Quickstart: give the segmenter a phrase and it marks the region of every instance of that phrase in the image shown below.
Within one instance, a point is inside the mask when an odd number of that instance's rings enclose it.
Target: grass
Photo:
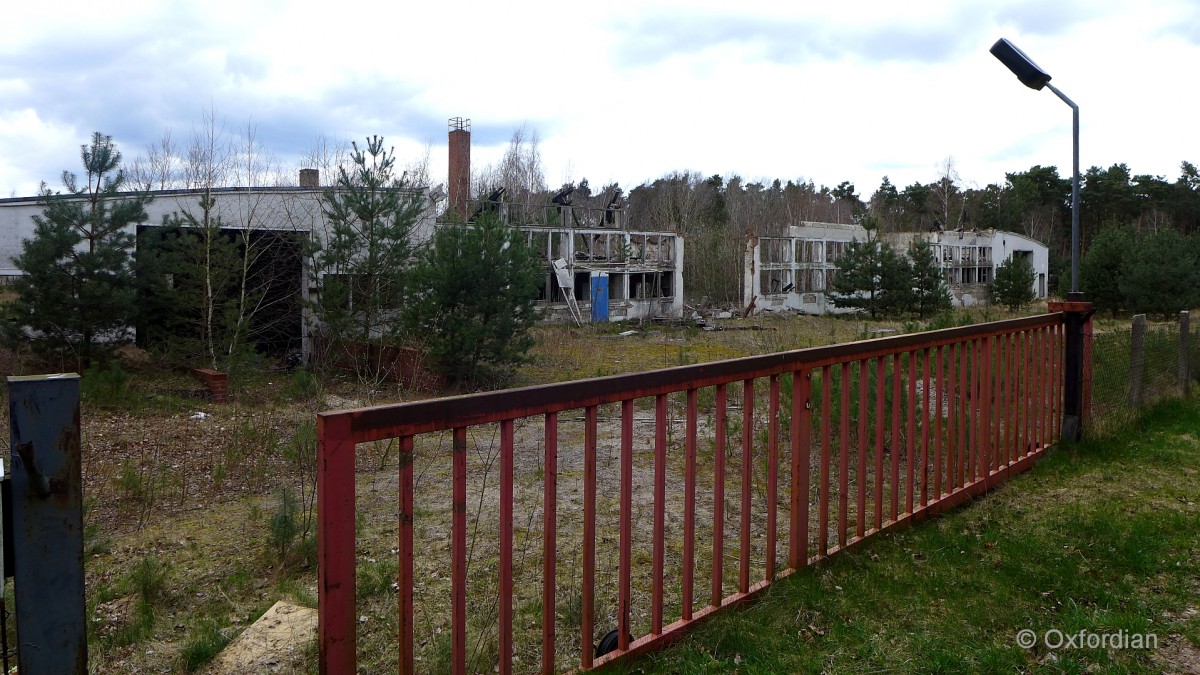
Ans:
[[[418,394],[390,384],[367,388],[348,379],[314,377],[304,371],[288,374],[247,363],[231,386],[232,403],[212,406],[198,382],[186,373],[126,364],[84,376],[83,424],[90,646],[92,672],[171,671],[203,667],[226,637],[236,634],[281,597],[316,606],[315,538],[311,520],[315,449],[314,413],[326,407],[397,402]],[[872,337],[867,328],[901,329],[900,324],[823,317],[766,316],[720,323],[741,330],[703,331],[691,326],[537,326],[537,344],[514,384],[534,384],[697,363]],[[953,640],[905,639],[905,626],[875,626],[863,619],[842,626],[850,608],[832,605],[852,578],[875,573],[870,548],[815,572],[808,604],[779,597],[795,627],[772,639],[795,653],[783,664],[753,666],[752,650],[770,635],[745,623],[756,635],[740,636],[731,628],[704,648],[705,661],[678,660],[682,669],[801,670],[856,670],[873,652],[918,654],[916,669],[987,669],[990,657],[952,658]],[[396,447],[385,442],[359,446],[358,591],[360,669],[367,673],[395,670]],[[417,438],[419,570],[438,570],[438,576],[422,574],[418,594],[418,669],[428,673],[449,669],[447,599],[449,479],[449,436]],[[471,668],[490,671],[494,665],[495,609],[495,492],[494,433],[483,430],[470,436],[471,518],[483,512],[470,586],[485,594],[470,609]],[[579,519],[563,496],[560,518],[559,664],[578,659],[580,597],[577,582]],[[531,444],[519,458],[517,516],[520,571],[540,570],[537,506],[540,502],[541,451]],[[968,598],[990,589],[958,587],[954,576],[912,579],[895,592],[913,606],[872,603],[894,602],[886,585],[858,601],[869,615],[893,614],[919,625],[945,609],[927,598],[939,584],[950,584]],[[540,652],[540,594],[535,584],[517,588],[518,670],[529,670]],[[1131,518],[1127,528],[1131,577],[1152,577],[1160,551],[1137,539],[1144,522]],[[596,626],[608,625],[615,610],[615,559],[603,545]],[[908,544],[912,552],[893,559],[874,552],[898,573],[925,570],[944,553]],[[1094,512],[1082,508],[1055,526],[1099,541],[1108,536]],[[579,490],[581,464],[564,453],[559,466],[561,491]],[[565,451],[582,445],[582,422],[563,419],[559,444]],[[668,444],[680,447],[683,395],[673,395]],[[994,509],[985,500],[967,510],[972,513],[1031,512],[1019,502]],[[1008,524],[993,524],[980,530],[996,547],[1016,546],[1001,536]],[[703,423],[711,430],[713,388],[701,389]],[[609,508],[615,484],[602,472],[601,507]],[[781,382],[784,425],[790,412],[790,377]],[[964,313],[939,320],[949,323],[1003,318]],[[1074,600],[1085,613],[1099,601],[1058,593],[1055,600]],[[740,414],[730,414],[731,449],[737,450]],[[810,659],[800,656],[835,638],[841,641]],[[762,418],[767,388],[756,387],[756,412]],[[1011,633],[991,646],[1010,657]],[[1114,483],[1125,480],[1127,468],[1108,465]],[[639,418],[653,414],[650,399],[638,401]],[[731,405],[741,401],[740,385],[728,388]],[[618,408],[604,409],[600,417],[610,426]],[[284,505],[279,489],[290,489],[296,503]],[[706,476],[711,473],[711,451],[700,458]],[[902,654],[890,668],[909,671]],[[677,616],[677,600],[668,599],[668,615]],[[632,665],[633,669],[656,667],[652,660]],[[650,516],[637,510],[635,528]],[[1123,597],[1117,587],[1101,600]],[[617,335],[626,328],[639,328],[634,336]],[[927,526],[941,533],[946,519]],[[840,386],[840,372],[834,371],[831,386]],[[971,555],[998,554],[976,547]]]
[[[880,540],[775,584],[756,605],[712,619],[673,648],[619,668],[618,672],[674,673],[889,672],[1134,672],[1191,671],[1199,662],[1200,622],[1197,606],[1200,595],[1200,483],[1200,402],[1162,403],[1116,437],[1077,444],[1054,452],[1036,468],[969,506],[912,529]],[[1048,648],[1044,635],[1054,629],[1065,635],[1119,633],[1155,634],[1159,649]],[[1043,637],[1031,650],[1017,646],[1016,634],[1026,628]]]

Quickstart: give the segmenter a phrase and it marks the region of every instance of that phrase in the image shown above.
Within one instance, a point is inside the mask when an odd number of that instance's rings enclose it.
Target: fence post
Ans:
[[[1180,334],[1178,352],[1177,382],[1180,388],[1181,396],[1187,398],[1190,394],[1190,377],[1189,346],[1190,324],[1189,311],[1180,311],[1179,320]]]
[[[1069,441],[1076,441],[1081,437],[1084,412],[1084,376],[1085,328],[1093,312],[1092,303],[1084,301],[1082,293],[1069,293],[1067,301],[1054,301],[1047,303],[1050,312],[1062,312],[1066,330],[1064,350],[1062,439]]]
[[[1138,314],[1132,318],[1129,383],[1127,391],[1126,406],[1130,408],[1137,408],[1143,403],[1143,386],[1145,363],[1145,343],[1146,315]]]
[[[10,436],[12,452],[12,543],[14,550],[14,582],[19,671],[23,673],[54,673],[83,675],[88,672],[83,545],[81,458],[80,380],[77,374],[8,377]]]
[[[318,553],[318,598],[319,672],[323,675],[348,675],[355,672],[356,654],[355,597],[355,447],[348,416],[323,414],[317,417],[318,450],[317,467]]]

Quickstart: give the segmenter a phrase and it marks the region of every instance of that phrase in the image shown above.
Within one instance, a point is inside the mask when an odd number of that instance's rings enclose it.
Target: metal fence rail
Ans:
[[[498,672],[512,672],[514,635],[514,474],[519,436],[516,424],[537,423],[541,453],[541,672],[551,673],[564,666],[585,669],[662,646],[714,611],[747,601],[775,580],[884,531],[953,506],[1027,468],[1061,433],[1065,334],[1062,313],[583,381],[321,414],[318,421],[319,612],[322,673],[351,673],[355,667],[355,443],[399,439],[399,671],[414,672],[414,546],[426,551],[429,542],[414,542],[414,439],[446,431],[452,436],[449,605],[452,671],[467,671],[468,430],[490,424],[499,433],[497,655]],[[613,625],[597,625],[597,519],[615,519],[617,650],[596,658],[593,644]],[[568,507],[560,497],[561,451],[581,441],[581,535],[560,536],[558,517]],[[561,554],[581,550],[578,574],[582,608],[575,623],[557,617],[556,606]],[[597,498],[599,446],[604,434],[616,435],[615,472],[620,489]],[[635,545],[633,509],[648,506],[654,523],[648,552]],[[556,639],[566,632],[578,635],[578,660],[556,664]],[[582,413],[582,435],[560,433],[566,411]],[[653,464],[635,471],[635,448],[649,448]],[[673,408],[682,408],[682,444],[674,442]],[[682,470],[681,495],[668,490],[668,473]],[[653,410],[652,424],[634,424],[636,410]],[[617,408],[612,424],[600,423],[601,406]],[[615,501],[615,515],[597,512]],[[636,604],[643,619],[630,618]]]

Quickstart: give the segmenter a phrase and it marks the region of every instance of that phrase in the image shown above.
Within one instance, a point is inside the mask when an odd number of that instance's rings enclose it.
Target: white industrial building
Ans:
[[[750,237],[746,245],[743,285],[743,304],[758,311],[792,310],[810,314],[850,312],[848,308],[836,308],[827,293],[832,287],[837,260],[851,241],[865,241],[868,237],[867,230],[857,225],[806,222],[789,228],[787,237]],[[988,285],[995,275],[995,268],[1014,255],[1028,258],[1034,270],[1033,290],[1037,299],[1047,298],[1048,250],[1046,246],[1023,235],[997,230],[881,234],[879,240],[890,243],[902,255],[916,238],[929,241],[942,269],[955,306],[968,307],[988,303]]]

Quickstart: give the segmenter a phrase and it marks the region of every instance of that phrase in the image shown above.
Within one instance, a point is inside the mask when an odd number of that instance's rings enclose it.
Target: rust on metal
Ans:
[[[581,618],[563,629],[580,633],[580,667],[585,670],[660,648],[721,609],[747,603],[774,581],[840,551],[851,550],[873,535],[918,522],[979,495],[1035,462],[1051,443],[1062,412],[1063,315],[1051,315],[613,377],[322,414],[318,420],[319,577],[322,673],[354,671],[354,443],[399,438],[399,672],[414,671],[413,551],[424,543],[414,541],[413,447],[415,435],[452,431],[451,588],[451,671],[466,673],[469,596],[467,582],[467,437],[476,427],[499,423],[500,434],[498,572],[498,672],[514,670],[515,613],[514,524],[515,425],[530,417],[544,417],[541,673],[555,673],[556,595],[560,557],[566,549],[583,559],[570,584],[579,584]],[[635,621],[635,545],[634,448],[643,447],[634,415],[636,398],[654,397],[653,448],[653,533],[648,626]],[[685,393],[682,559],[671,573],[681,581],[678,614],[666,617],[666,556],[670,403],[672,393]],[[558,414],[583,410],[582,540],[557,540]],[[598,505],[599,406],[620,403],[619,492]],[[740,519],[726,523],[725,485],[728,455],[728,385],[741,386]],[[712,548],[696,552],[698,479],[698,455],[701,430],[714,440]],[[617,649],[597,659],[593,654],[596,634],[597,584],[616,581]],[[790,464],[779,468],[780,382],[791,377]],[[616,571],[596,570],[599,522],[613,522],[615,510],[620,532],[604,541],[618,546]],[[724,593],[725,534],[739,538],[737,591]],[[787,570],[776,570],[778,509],[788,508]],[[701,427],[698,392],[713,387],[714,428]],[[755,514],[755,462],[766,464],[765,513]],[[695,609],[695,570],[712,571],[708,603]],[[755,419],[757,379],[767,379],[766,412]],[[766,560],[763,577],[751,579],[752,565],[760,551]],[[778,503],[779,480],[789,482],[787,506]],[[815,542],[810,543],[810,508],[817,508]],[[820,386],[819,417],[813,418],[813,386]],[[837,495],[837,525],[830,521],[830,500]],[[756,452],[755,439],[765,431],[765,447]],[[756,515],[766,530],[753,530]],[[832,477],[835,446],[838,474]],[[809,475],[815,458],[819,476]]]

